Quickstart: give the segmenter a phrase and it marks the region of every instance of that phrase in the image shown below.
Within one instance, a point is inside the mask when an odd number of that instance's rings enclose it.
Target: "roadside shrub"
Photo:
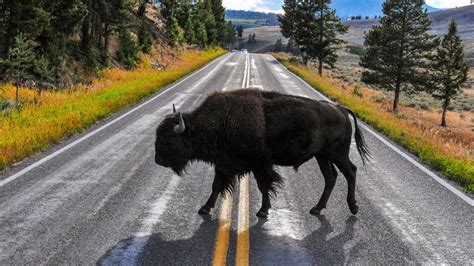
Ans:
[[[86,54],[86,64],[87,68],[89,71],[96,72],[99,68],[100,53],[98,49],[94,46],[90,45],[87,49]]]
[[[366,49],[358,46],[354,46],[351,45],[347,46],[347,51],[352,54],[360,56],[364,56],[366,53]]]
[[[377,103],[383,103],[387,102],[387,98],[383,95],[375,95],[377,96],[373,96],[372,99]]]
[[[361,98],[363,97],[363,94],[362,94],[360,86],[356,85],[354,88],[352,93],[353,95],[358,97]]]
[[[418,106],[421,108],[419,109],[425,110],[429,110],[430,109],[427,103],[420,103]]]
[[[129,30],[128,29],[124,29],[120,32],[119,36],[120,42],[120,46],[117,52],[117,56],[118,60],[124,64],[129,69],[134,67],[139,60],[139,57],[138,52],[139,48],[137,43],[133,37],[132,39],[132,37]]]
[[[290,60],[289,58],[290,63],[297,64],[301,64],[303,63],[301,58],[299,57],[292,56],[291,58],[290,56]]]

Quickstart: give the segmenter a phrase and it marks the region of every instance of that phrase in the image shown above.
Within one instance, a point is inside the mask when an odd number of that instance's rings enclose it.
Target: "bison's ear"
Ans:
[[[179,119],[179,124],[174,127],[174,130],[176,134],[181,134],[185,131],[186,127],[184,121],[184,120],[181,113],[180,112],[178,113]]]

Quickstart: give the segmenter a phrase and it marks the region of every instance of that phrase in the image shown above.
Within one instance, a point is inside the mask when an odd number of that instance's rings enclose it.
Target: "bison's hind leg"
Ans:
[[[268,216],[268,212],[271,207],[270,197],[269,195],[270,191],[274,193],[276,192],[276,187],[282,183],[282,179],[280,175],[271,168],[273,167],[268,167],[261,169],[255,169],[253,172],[259,189],[262,195],[262,204],[260,210],[256,213],[257,217],[261,218],[265,218]]]
[[[215,171],[215,175],[214,180],[212,186],[212,191],[206,203],[200,209],[198,213],[206,215],[209,214],[211,209],[215,207],[215,204],[219,194],[221,193],[223,194],[227,192],[227,193],[231,194],[233,190],[234,186],[235,178],[232,176],[228,176],[216,169]]]
[[[327,202],[333,189],[334,188],[337,176],[337,172],[335,168],[333,163],[329,160],[321,156],[316,156],[320,169],[323,175],[325,181],[325,185],[323,193],[319,201],[309,212],[314,215],[319,215],[322,209],[326,208]]]
[[[336,165],[341,172],[342,172],[346,179],[348,184],[348,188],[347,201],[349,208],[352,214],[356,215],[359,209],[356,202],[355,196],[356,176],[357,168],[351,161],[347,155],[347,157],[341,160],[335,162]]]

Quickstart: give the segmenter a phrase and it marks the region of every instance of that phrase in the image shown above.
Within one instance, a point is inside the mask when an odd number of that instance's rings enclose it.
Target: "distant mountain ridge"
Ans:
[[[225,10],[225,19],[232,22],[235,25],[240,25],[245,28],[257,27],[262,26],[278,26],[279,24],[277,17],[277,14],[273,13],[268,13],[252,11],[234,10]]]
[[[362,16],[367,16],[372,17],[376,15],[379,16],[383,14],[382,10],[382,6],[385,1],[383,0],[366,0],[362,1],[346,0],[333,0],[331,6],[332,8],[336,10],[336,12],[339,17]],[[428,12],[433,12],[441,10],[428,5],[424,5]]]
[[[337,15],[344,18],[354,16],[367,16],[372,17],[376,15],[378,16],[382,15],[382,5],[385,0],[333,0],[331,6],[332,8],[336,10]],[[226,19],[268,19],[268,18],[272,19],[276,18],[277,14],[273,13],[267,13],[255,11],[231,10],[226,10]],[[426,5],[424,7],[427,8],[428,12],[432,12],[442,10]],[[265,6],[265,1],[259,7],[266,9],[270,9],[270,6]],[[273,2],[271,7],[276,7]],[[280,1],[282,5],[284,1]]]

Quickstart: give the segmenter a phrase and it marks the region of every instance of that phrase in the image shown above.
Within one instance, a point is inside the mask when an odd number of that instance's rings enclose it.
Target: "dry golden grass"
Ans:
[[[445,147],[450,153],[459,157],[466,157],[470,160],[474,161],[474,114],[470,112],[462,112],[448,111],[446,116],[448,127],[445,128],[440,126],[441,116],[441,109],[420,110],[409,106],[399,105],[400,117],[408,124],[422,130],[423,137],[435,135],[440,141],[440,145]],[[392,98],[387,98],[380,102],[373,99],[386,95],[381,91],[366,87],[360,87],[362,98],[367,98],[374,105],[378,108],[387,112],[391,112],[392,104]],[[350,94],[351,94],[357,85],[335,78],[334,74],[323,78],[324,81],[335,87],[340,88]]]
[[[0,170],[46,147],[51,144],[80,131],[101,119],[120,109],[135,103],[144,97],[157,91],[164,86],[199,68],[206,63],[224,53],[222,49],[210,49],[206,51],[191,50],[182,52],[178,57],[171,59],[167,68],[161,71],[151,68],[149,62],[154,58],[144,57],[140,66],[132,71],[113,69],[105,70],[90,86],[80,85],[71,90],[54,92],[43,92],[40,97],[35,91],[22,87],[20,94],[21,101],[24,105],[21,112],[13,111],[9,114],[2,114],[0,120]],[[10,85],[4,85],[4,90],[0,92],[0,99],[14,99],[15,89]],[[167,57],[160,55],[163,60]]]

